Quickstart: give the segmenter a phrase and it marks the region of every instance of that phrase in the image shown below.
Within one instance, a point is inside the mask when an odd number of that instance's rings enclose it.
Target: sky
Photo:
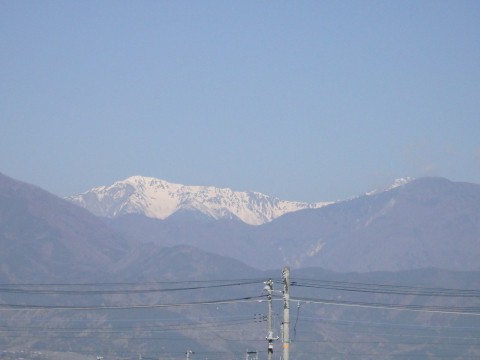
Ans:
[[[73,195],[135,175],[150,176],[185,185],[205,185],[260,192],[286,200],[325,201],[345,199],[388,184],[401,177],[443,176],[451,180],[480,183],[480,1],[356,1],[180,1],[39,1],[1,0],[0,11],[0,173],[40,187],[59,196]]]

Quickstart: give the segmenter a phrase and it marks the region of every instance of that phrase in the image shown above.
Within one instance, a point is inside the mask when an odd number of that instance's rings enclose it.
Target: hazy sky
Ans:
[[[386,184],[399,177],[443,176],[453,180],[480,183],[480,1],[222,1],[5,1],[0,1],[0,172],[62,196],[74,194],[136,174],[189,185],[207,185],[257,191],[289,200],[317,201],[343,199]]]

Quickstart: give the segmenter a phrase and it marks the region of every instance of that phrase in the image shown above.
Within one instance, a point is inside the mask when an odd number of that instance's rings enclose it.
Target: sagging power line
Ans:
[[[289,315],[290,301],[297,303],[297,317],[295,321],[295,330],[299,320],[300,305],[323,305],[345,307],[368,308],[398,311],[414,311],[476,316],[480,314],[480,306],[456,306],[419,304],[383,303],[372,301],[345,300],[336,298],[330,300],[324,296],[290,296],[290,288],[311,290],[310,293],[326,290],[327,295],[345,291],[355,294],[360,293],[403,296],[428,296],[434,299],[459,297],[474,300],[480,297],[480,290],[417,287],[380,284],[345,282],[314,279],[293,279],[290,284],[286,279],[285,270],[281,281],[268,280],[272,290],[269,295],[261,294],[255,296],[235,297],[223,299],[217,297],[191,302],[181,302],[158,304],[125,304],[94,306],[42,305],[13,303],[0,305],[0,310],[93,310],[108,310],[149,309],[165,307],[186,307],[207,305],[267,303],[273,307],[273,302],[282,302],[284,311],[281,332],[284,352],[281,358],[287,360],[291,341],[289,331],[290,320]],[[244,279],[240,280],[225,280],[221,283],[209,282],[194,283],[186,282],[177,282],[175,286],[166,287],[152,286],[140,289],[134,288],[147,283],[122,283],[123,288],[114,290],[102,288],[108,286],[100,283],[94,285],[96,289],[58,289],[60,285],[44,284],[16,284],[18,292],[10,290],[15,287],[1,286],[0,292],[21,295],[31,294],[37,296],[81,294],[87,297],[91,295],[134,294],[168,291],[199,291],[211,289],[254,285],[261,282],[256,279]],[[151,334],[150,336],[142,335],[135,337],[122,334],[122,330],[99,330],[97,334],[118,334],[120,339],[157,339],[168,340],[165,336],[155,336],[156,332],[169,331],[165,323],[156,328],[143,326],[142,330]],[[357,341],[322,339],[309,339],[304,337],[295,341],[301,343],[369,344],[369,341]],[[41,330],[28,327],[0,328],[5,337],[15,337],[19,332]],[[46,331],[58,332],[64,338],[73,338],[76,333],[81,333],[83,329],[59,329],[42,327]],[[172,326],[170,330],[191,330],[195,328],[202,329],[202,324],[184,324],[177,326]],[[254,338],[243,338],[236,336],[222,336],[222,339],[234,342],[249,341],[262,341]],[[415,345],[426,341],[397,340],[397,343]],[[238,320],[224,323],[233,326],[250,323]],[[265,321],[265,315],[259,314],[252,323]],[[274,290],[272,286],[277,283],[283,285],[283,291]],[[451,346],[469,346],[470,342],[457,342]],[[273,323],[268,332],[275,341]],[[84,286],[86,284],[64,284],[65,287]],[[216,324],[206,322],[204,326],[221,326],[220,322]],[[459,339],[476,341],[471,336]],[[301,318],[300,324],[308,320]],[[171,341],[182,341],[172,337]],[[49,337],[48,332],[42,335]],[[271,352],[267,348],[266,355]]]

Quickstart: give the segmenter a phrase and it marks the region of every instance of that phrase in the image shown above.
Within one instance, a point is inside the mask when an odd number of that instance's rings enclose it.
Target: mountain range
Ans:
[[[197,357],[232,359],[245,358],[246,349],[257,350],[261,357],[266,356],[266,302],[262,299],[263,280],[274,279],[277,292],[282,267],[288,263],[292,266],[292,296],[297,299],[291,310],[292,355],[299,360],[310,359],[314,353],[330,358],[426,358],[472,359],[480,356],[478,344],[478,315],[455,315],[455,308],[480,313],[477,291],[480,287],[478,259],[480,211],[480,186],[475,184],[453,182],[440,178],[425,178],[399,182],[392,187],[325,206],[290,212],[259,225],[248,224],[237,217],[215,218],[193,209],[183,209],[162,220],[139,213],[119,215],[111,218],[97,216],[85,209],[36,187],[0,174],[0,294],[2,359],[50,359],[85,360],[101,354],[106,360],[146,358],[183,359],[187,350],[192,349]],[[275,319],[281,314],[282,302],[274,301]],[[221,299],[239,299],[240,303],[222,304]],[[203,303],[203,306],[178,306],[183,303]],[[427,305],[433,312],[418,311]],[[275,335],[282,333],[276,321]],[[401,310],[387,310],[393,304]],[[276,343],[276,356],[281,345]],[[384,308],[373,308],[384,303]]]
[[[124,180],[118,181],[108,186],[102,186],[96,187],[84,193],[67,197],[68,200],[85,208],[97,216],[112,218],[127,214],[140,214],[151,218],[164,219],[178,212],[185,211],[194,211],[215,219],[238,219],[250,225],[258,225],[266,223],[287,213],[309,208],[319,208],[330,203],[327,202],[307,203],[282,200],[256,192],[246,192],[234,191],[228,188],[217,188],[209,186],[189,186],[171,183],[164,180],[149,177],[133,176]]]
[[[258,193],[239,193],[226,189],[173,185],[157,179],[133,177],[106,187],[99,187],[66,199],[104,217],[110,225],[135,241],[156,243],[165,246],[185,244],[224,256],[233,257],[259,269],[278,268],[287,263],[294,268],[317,266],[336,271],[391,271],[433,267],[455,270],[479,270],[480,266],[477,260],[480,255],[480,185],[454,182],[441,178],[399,179],[385,189],[373,191],[343,201],[306,204],[273,199]]]

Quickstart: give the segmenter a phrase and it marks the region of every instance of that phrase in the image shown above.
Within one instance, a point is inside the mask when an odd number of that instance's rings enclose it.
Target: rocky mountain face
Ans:
[[[238,219],[250,225],[259,225],[270,221],[286,213],[309,208],[319,208],[329,203],[310,203],[286,201],[275,198],[256,192],[243,192],[204,186],[188,186],[170,183],[160,179],[138,176],[134,176],[107,186],[100,186],[81,194],[68,197],[67,200],[85,208],[97,216],[113,218],[127,214],[140,214],[151,218],[164,219],[178,212],[185,211],[194,211],[215,219]]]

